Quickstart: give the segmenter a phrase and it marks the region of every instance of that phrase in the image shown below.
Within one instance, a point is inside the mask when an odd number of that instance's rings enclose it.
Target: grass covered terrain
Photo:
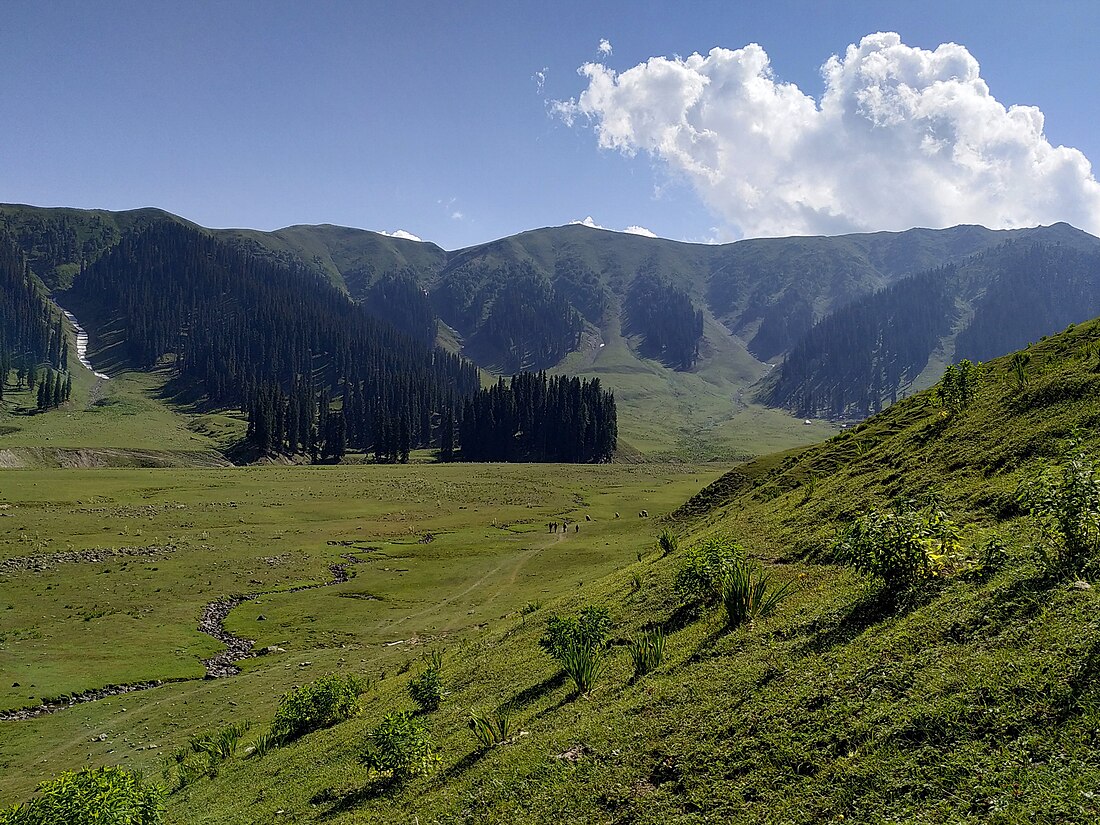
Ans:
[[[260,724],[284,690],[305,679],[348,666],[374,679],[414,660],[427,644],[470,644],[530,603],[553,599],[633,562],[652,527],[637,515],[645,507],[654,517],[669,512],[720,470],[684,466],[414,465],[403,466],[287,467],[157,470],[19,470],[0,479],[0,712],[104,685],[166,679],[188,681],[98,701],[25,722],[0,722],[0,801],[15,802],[57,769],[97,761],[158,768],[158,751],[184,744],[197,729],[246,718]],[[228,595],[267,593],[234,609],[226,623],[231,632],[286,651],[243,662],[243,676],[204,682],[202,659],[221,651],[223,645],[196,629],[205,604]],[[329,565],[348,561],[353,577],[343,585],[289,593],[290,588],[333,580]],[[546,523],[569,518],[581,528],[550,534]]]
[[[342,822],[628,822],[1094,822],[1100,816],[1097,735],[1100,725],[1098,590],[1041,564],[1039,523],[1017,504],[1018,486],[1035,471],[1063,463],[1066,440],[1079,429],[1087,453],[1099,455],[1095,424],[1100,418],[1100,325],[1091,323],[1032,346],[1021,381],[1006,358],[986,365],[971,403],[951,416],[923,393],[820,445],[750,462],[707,487],[676,512],[680,549],[665,556],[655,545],[653,524],[623,533],[618,563],[569,577],[569,592],[517,611],[501,610],[476,633],[429,639],[419,647],[376,648],[387,660],[336,644],[299,656],[247,662],[244,676],[212,683],[190,682],[4,727],[19,759],[59,770],[78,758],[153,764],[146,747],[231,722],[250,720],[258,730],[270,722],[279,690],[328,672],[348,672],[369,680],[360,715],[254,758],[230,757],[217,772],[169,795],[168,821],[186,823],[293,821]],[[831,550],[838,531],[865,510],[933,492],[959,533],[933,580],[913,591],[890,592],[840,563]],[[793,582],[796,590],[772,616],[730,631],[718,609],[686,610],[673,582],[691,547],[708,538],[740,542],[778,583]],[[440,764],[428,775],[394,783],[369,772],[359,757],[385,715],[414,708],[406,686],[429,666],[425,653],[444,649],[442,706],[418,717],[430,734]],[[605,668],[588,694],[580,696],[538,644],[548,615],[573,613],[584,605],[605,607],[614,623]],[[665,657],[655,671],[634,681],[625,642],[653,626],[665,630]],[[504,745],[482,748],[466,725],[470,713],[507,712],[513,734]],[[359,633],[358,624],[332,624],[324,632]],[[7,795],[16,796],[32,783],[9,780]],[[294,614],[290,633],[310,624],[305,614]],[[87,741],[103,730],[114,750]],[[42,742],[64,742],[69,751],[42,749]],[[987,549],[995,536],[1004,551]]]

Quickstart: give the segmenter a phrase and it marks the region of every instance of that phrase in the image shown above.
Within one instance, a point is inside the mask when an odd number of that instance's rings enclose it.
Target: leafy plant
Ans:
[[[954,414],[966,409],[971,403],[980,376],[981,363],[975,364],[965,359],[957,365],[948,365],[941,381],[936,390],[936,397],[940,404],[947,409],[949,413]]]
[[[793,594],[793,582],[789,581],[778,587],[772,587],[769,574],[761,571],[752,563],[744,559],[737,561],[723,582],[722,603],[725,611],[727,627],[735,628],[747,623],[751,625],[757,620],[765,618],[772,614],[781,602]]]
[[[1013,354],[1011,363],[1013,374],[1019,389],[1024,389],[1029,382],[1027,368],[1030,362],[1030,354],[1018,351]]]
[[[500,711],[490,714],[472,713],[468,724],[479,744],[485,749],[508,742],[512,735],[512,723],[507,713]]]
[[[740,558],[744,557],[744,550],[735,543],[712,539],[690,547],[686,558],[677,573],[675,585],[678,593],[683,601],[687,603],[715,604],[721,599],[724,581]]]
[[[235,752],[241,737],[250,727],[250,723],[246,722],[238,724],[226,726],[215,732],[192,738],[188,743],[193,752],[209,754],[212,760],[223,761],[231,757]]]
[[[644,632],[630,643],[629,650],[634,667],[633,679],[637,679],[655,670],[662,664],[664,656],[665,640],[663,632],[659,627],[653,630]]]
[[[555,615],[548,618],[546,631],[538,644],[553,658],[563,662],[568,649],[579,647],[602,648],[612,624],[606,609],[589,606],[582,609],[577,616],[565,618]]]
[[[642,580],[640,574],[634,571],[631,575],[630,592],[635,593],[639,592],[642,588]]]
[[[117,766],[66,772],[40,786],[38,796],[27,803],[5,812],[0,812],[0,821],[8,825],[53,825],[62,823],[108,825],[158,825],[163,812],[163,790],[155,784],[147,784],[141,774]]]
[[[278,738],[269,732],[265,732],[258,735],[250,744],[251,749],[247,755],[253,757],[261,758],[267,755],[270,750],[278,746]]]
[[[430,712],[438,709],[445,695],[442,677],[442,667],[443,651],[437,649],[431,655],[427,666],[417,677],[410,681],[407,688],[410,696],[422,712]]]
[[[602,673],[605,665],[604,653],[602,647],[589,643],[579,642],[571,645],[565,649],[560,660],[564,671],[574,683],[578,694],[587,694],[591,690]]]
[[[671,530],[666,528],[660,534],[658,538],[658,544],[662,554],[662,558],[676,552],[679,548],[679,537]]]
[[[362,762],[370,769],[387,775],[399,782],[418,776],[428,776],[442,760],[435,750],[428,729],[409,712],[399,712],[387,715],[369,736],[368,746],[362,757]]]
[[[1008,559],[1007,548],[1004,542],[998,536],[991,536],[979,547],[978,574],[985,579],[1004,566]]]
[[[1080,438],[1075,435],[1069,444],[1067,459],[1060,471],[1045,470],[1024,481],[1018,492],[1018,499],[1025,509],[1039,521],[1041,533],[1040,553],[1049,571],[1061,575],[1076,575],[1094,569],[1100,557],[1100,466],[1082,449]]]
[[[353,675],[343,677],[331,674],[306,685],[293,689],[284,695],[276,711],[271,728],[272,734],[282,741],[289,740],[332,725],[350,718],[357,714],[359,709],[358,697],[365,691],[365,684]]]
[[[882,580],[887,591],[897,593],[934,577],[942,568],[946,557],[959,549],[957,528],[935,503],[920,511],[907,504],[894,512],[870,511],[855,521],[843,532],[834,545],[835,552],[861,573]]]

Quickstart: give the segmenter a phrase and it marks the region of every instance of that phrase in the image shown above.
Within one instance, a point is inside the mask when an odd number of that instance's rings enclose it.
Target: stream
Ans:
[[[262,651],[254,650],[254,641],[233,635],[225,628],[224,623],[232,609],[242,603],[259,597],[329,587],[347,582],[354,574],[347,566],[363,562],[352,554],[343,554],[344,562],[330,565],[332,580],[294,587],[286,590],[267,591],[221,598],[208,603],[203,608],[198,629],[227,646],[226,650],[202,662],[206,671],[205,676],[160,680],[153,680],[117,685],[110,685],[53,699],[46,699],[40,705],[0,712],[0,721],[19,721],[36,718],[85,703],[123,694],[147,690],[169,683],[221,678],[240,674],[240,669],[235,663],[261,655]],[[9,560],[14,568],[22,559]]]

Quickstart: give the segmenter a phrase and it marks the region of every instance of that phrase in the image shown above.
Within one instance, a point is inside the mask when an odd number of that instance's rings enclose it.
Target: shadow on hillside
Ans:
[[[520,692],[501,707],[504,712],[511,712],[519,710],[550,692],[565,684],[567,677],[565,673],[559,672]]]
[[[358,807],[367,802],[391,795],[397,791],[401,785],[400,781],[389,777],[378,777],[368,781],[365,785],[351,789],[339,794],[324,792],[314,797],[310,804],[322,804],[326,802],[333,802],[332,806],[321,815],[320,819],[328,819],[345,813]]]
[[[484,756],[487,751],[480,749],[471,752],[465,756],[453,765],[444,770],[441,775],[444,782],[448,782],[459,777],[476,764]]]
[[[934,598],[939,589],[933,584],[900,594],[885,589],[869,590],[854,601],[848,609],[835,612],[810,623],[808,630],[809,637],[801,647],[803,653],[820,653],[850,642],[868,629],[887,619],[897,619],[905,617]],[[832,623],[839,616],[839,620]]]

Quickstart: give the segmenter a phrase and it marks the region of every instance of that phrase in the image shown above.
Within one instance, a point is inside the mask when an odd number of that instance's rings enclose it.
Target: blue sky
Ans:
[[[981,66],[980,75],[999,104],[1036,106],[1045,114],[1045,139],[1100,163],[1099,2],[1009,2],[535,3],[25,2],[6,2],[0,34],[0,111],[0,200],[117,209],[156,205],[206,225],[271,229],[295,223],[329,222],[378,230],[403,229],[452,249],[533,228],[589,217],[606,227],[644,226],[660,236],[688,240],[726,240],[745,235],[855,228],[897,228],[906,221],[936,223],[961,214],[1019,223],[1059,220],[1063,190],[1056,187],[1044,212],[1030,208],[1046,178],[969,212],[913,210],[887,214],[872,192],[911,174],[933,193],[954,175],[952,168],[906,170],[854,194],[834,191],[852,171],[827,157],[851,135],[835,138],[825,160],[794,154],[810,182],[835,176],[832,190],[813,203],[795,174],[787,201],[749,213],[732,202],[734,189],[745,184],[769,197],[770,179],[789,157],[727,156],[705,180],[636,129],[613,136],[615,148],[598,148],[599,132],[625,111],[641,123],[646,99],[614,100],[579,110],[590,79],[576,73],[588,61],[620,74],[658,55],[683,70],[675,57],[759,43],[770,59],[772,76],[817,100],[823,92],[822,63],[873,32],[897,31],[904,46],[929,51],[946,42],[960,43]],[[1079,180],[1069,188],[1065,219],[1088,224],[1095,192]],[[572,125],[553,109],[552,101],[575,101]],[[638,77],[644,93],[659,88],[653,78]],[[800,223],[789,217],[795,208],[813,215]],[[743,181],[740,168],[751,165],[758,177]],[[602,38],[611,43],[610,55],[597,50]]]

